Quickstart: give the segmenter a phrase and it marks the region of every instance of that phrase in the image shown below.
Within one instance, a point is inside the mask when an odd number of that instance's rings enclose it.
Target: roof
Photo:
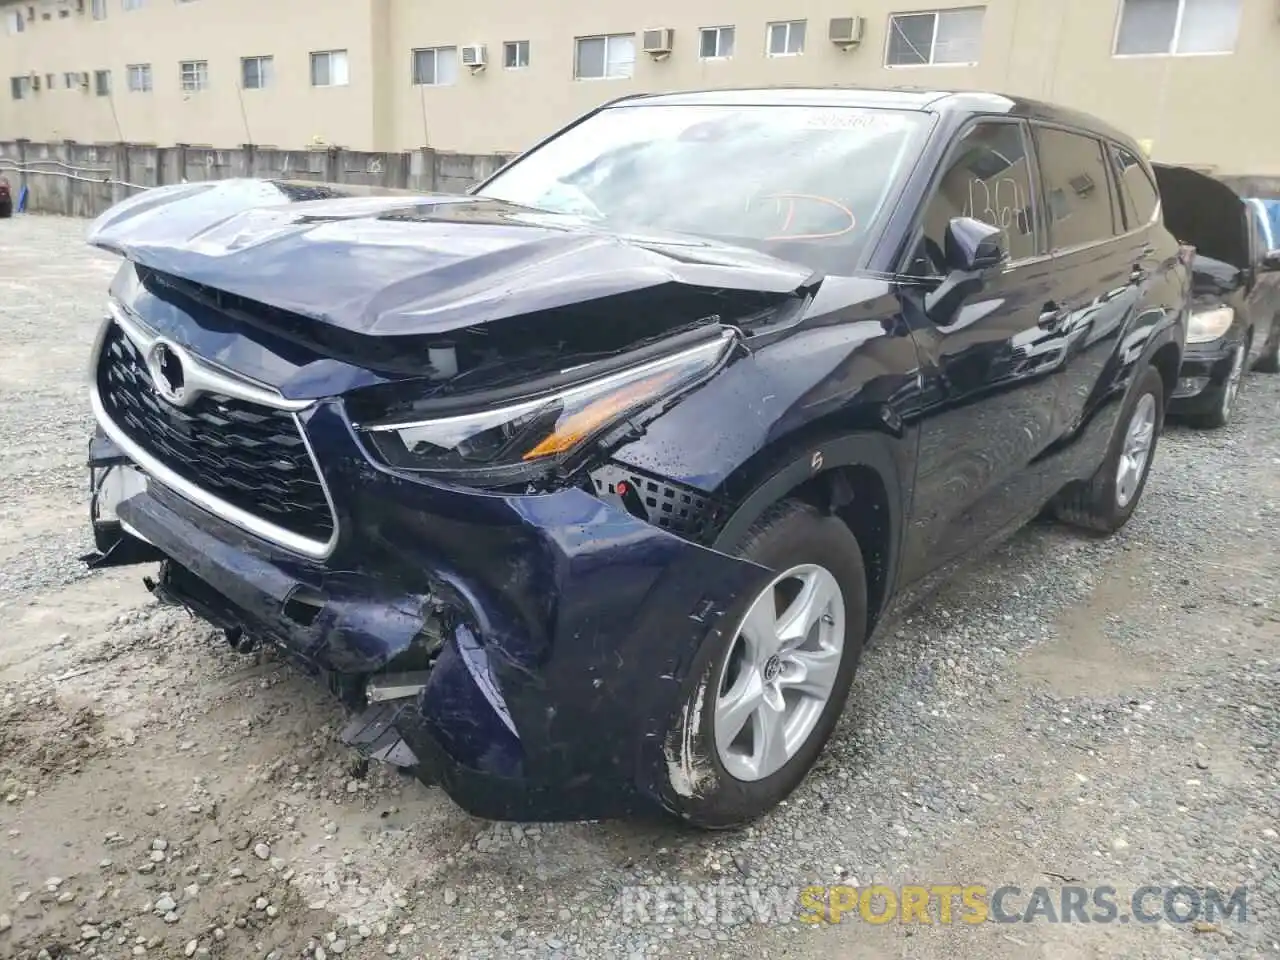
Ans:
[[[622,98],[609,105],[672,105],[777,106],[854,107],[907,110],[944,114],[992,114],[1013,116],[1080,127],[1136,147],[1131,137],[1092,115],[1047,102],[990,91],[941,90],[909,87],[881,88],[831,85],[818,87],[784,86],[731,89],[717,89],[636,95]]]

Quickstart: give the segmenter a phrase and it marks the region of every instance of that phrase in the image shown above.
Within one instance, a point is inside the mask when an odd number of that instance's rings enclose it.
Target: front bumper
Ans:
[[[1237,336],[1227,336],[1213,341],[1187,344],[1180,369],[1178,383],[1170,403],[1169,412],[1173,414],[1194,414],[1213,408],[1219,401],[1219,393],[1229,377],[1235,353],[1242,342]]]
[[[508,496],[447,487],[390,473],[367,460],[336,404],[321,403],[300,417],[331,494],[339,530],[333,552],[322,560],[305,558],[231,525],[152,480],[148,488],[117,505],[120,524],[178,569],[167,591],[219,625],[241,627],[327,674],[358,679],[380,672],[411,651],[435,611],[444,610],[445,640],[420,692],[395,723],[425,773],[470,813],[487,818],[549,820],[618,816],[647,808],[662,795],[665,738],[689,689],[688,667],[734,601],[768,579],[765,569],[681,539],[575,487],[540,496]]]

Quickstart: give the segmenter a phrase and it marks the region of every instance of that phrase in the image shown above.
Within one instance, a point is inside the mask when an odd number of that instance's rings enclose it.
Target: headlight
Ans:
[[[519,482],[545,472],[627,415],[649,407],[700,380],[720,363],[733,341],[734,333],[726,330],[717,338],[625,370],[548,393],[454,415],[430,416],[430,405],[424,405],[394,421],[365,424],[358,427],[378,455],[391,467],[433,473],[477,485],[498,485]]]
[[[1187,339],[1187,343],[1201,343],[1218,339],[1228,331],[1234,319],[1234,309],[1224,306],[1192,313],[1189,321]]]

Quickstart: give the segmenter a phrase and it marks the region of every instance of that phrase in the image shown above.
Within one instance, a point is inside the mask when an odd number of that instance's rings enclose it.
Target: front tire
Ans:
[[[1218,429],[1226,426],[1230,421],[1234,412],[1246,369],[1248,365],[1247,359],[1251,348],[1251,334],[1242,344],[1238,345],[1232,357],[1232,365],[1223,384],[1214,391],[1212,408],[1205,413],[1186,418],[1188,422],[1194,426],[1209,429]]]
[[[663,802],[674,814],[706,830],[736,827],[762,816],[788,796],[803,780],[826,744],[842,712],[865,638],[867,626],[866,576],[859,543],[843,522],[797,500],[775,504],[746,534],[735,552],[774,571],[768,586],[741,600],[721,619],[726,630],[706,644],[690,673],[696,680],[666,739]]]
[[[1259,372],[1270,373],[1280,373],[1280,311],[1272,319],[1269,333],[1268,342],[1264,345],[1262,354],[1254,364],[1254,369]]]
[[[1067,523],[1102,534],[1111,534],[1127,523],[1141,498],[1155,454],[1164,416],[1164,384],[1158,369],[1148,366],[1139,376],[1122,407],[1106,458],[1091,480],[1063,493],[1056,507],[1057,517]]]

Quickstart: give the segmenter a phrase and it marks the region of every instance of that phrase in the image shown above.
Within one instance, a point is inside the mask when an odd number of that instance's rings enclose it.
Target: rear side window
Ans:
[[[1123,147],[1110,145],[1111,152],[1129,229],[1135,229],[1150,222],[1155,214],[1159,199],[1158,191],[1139,158]]]
[[[944,171],[924,209],[921,244],[907,270],[915,276],[937,276],[946,272],[942,257],[947,226],[954,217],[971,217],[1001,229],[1003,245],[1012,261],[1033,257],[1038,253],[1028,154],[1020,125],[1008,122],[977,123],[960,137],[947,160]]]
[[[1038,127],[1035,131],[1037,151],[1046,200],[1050,245],[1056,250],[1107,240],[1116,235],[1118,226],[1115,222],[1113,204],[1100,141],[1092,137],[1058,129]]]

